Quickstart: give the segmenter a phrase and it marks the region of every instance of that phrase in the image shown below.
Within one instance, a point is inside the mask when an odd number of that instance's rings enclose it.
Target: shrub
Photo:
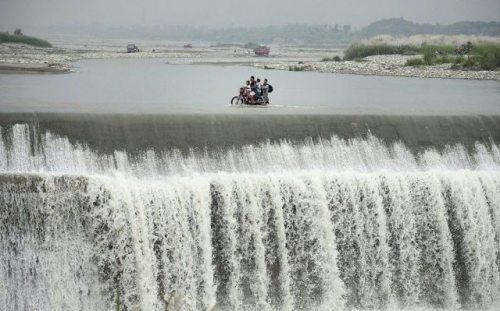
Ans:
[[[21,35],[13,35],[6,33],[0,33],[0,43],[22,43],[34,46],[43,47],[52,47],[52,46],[48,41],[34,37]]]
[[[435,52],[433,48],[429,46],[425,46],[422,48],[423,60],[426,65],[432,65],[433,61],[435,57]]]
[[[500,45],[495,45],[489,44],[491,45],[480,45],[473,48],[471,54],[473,54],[477,59],[478,64],[482,69],[487,70],[494,70],[500,67]]]
[[[406,45],[397,45],[399,46],[383,44],[374,45],[352,44],[344,53],[344,60],[350,60],[359,59],[374,55],[392,55],[396,54],[409,55],[414,55],[418,53],[420,49],[416,46]]]
[[[289,66],[289,71],[293,71],[296,72],[300,71],[304,71],[304,67],[300,66]]]
[[[333,61],[337,62],[341,61],[341,58],[339,56],[336,56],[332,57],[326,57],[321,59],[321,62],[329,62]]]
[[[434,63],[437,64],[442,64],[455,63],[457,57],[453,57],[446,55],[442,56],[439,56],[435,58]]]
[[[464,62],[464,57],[462,56],[457,56],[459,57],[455,57],[453,63],[456,64],[460,64]]]
[[[423,59],[419,58],[411,58],[413,59],[408,59],[405,64],[405,66],[420,66],[424,65],[424,63]]]
[[[452,45],[430,45],[422,44],[421,49],[423,53],[424,48],[425,49],[428,49],[433,50],[435,54],[441,55],[445,55],[454,54],[456,50],[456,47]]]
[[[467,68],[471,69],[479,67],[478,66],[478,62],[477,58],[473,56],[468,56],[470,57],[465,58],[463,62],[462,63],[463,68]]]
[[[372,45],[358,44],[353,44],[344,52],[344,60],[361,60],[367,56],[376,55],[386,55],[395,54],[408,55],[423,54],[423,59],[411,59],[406,62],[405,66],[414,66],[440,64],[452,63],[454,69],[463,68],[473,69],[494,70],[500,68],[500,45],[496,44],[481,44],[472,46],[467,58],[456,55],[457,47],[452,45],[431,45],[423,44],[419,47],[410,45],[398,45],[376,44]],[[330,61],[330,59],[326,58],[321,61]]]

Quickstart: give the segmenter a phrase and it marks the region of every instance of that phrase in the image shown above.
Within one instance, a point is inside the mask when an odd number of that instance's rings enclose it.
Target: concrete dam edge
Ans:
[[[410,149],[415,152],[430,148],[442,149],[446,145],[462,144],[468,149],[473,149],[477,142],[488,144],[500,142],[500,116],[484,116],[480,115],[462,116],[352,115],[263,115],[259,114],[239,115],[206,114],[192,115],[73,114],[36,114],[0,113],[0,127],[6,130],[15,124],[28,124],[31,128],[36,129],[32,135],[38,135],[47,132],[68,138],[71,142],[84,144],[102,153],[109,154],[117,150],[122,150],[132,154],[149,149],[161,150],[178,149],[182,151],[194,150],[217,150],[270,141],[286,140],[291,141],[302,141],[307,138],[315,139],[319,138],[328,139],[333,135],[343,139],[363,138],[371,134],[387,143],[402,142]]]

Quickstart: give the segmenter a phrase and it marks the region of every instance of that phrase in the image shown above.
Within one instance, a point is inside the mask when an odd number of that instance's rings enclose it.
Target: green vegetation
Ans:
[[[120,306],[121,302],[120,297],[120,292],[118,288],[116,289],[115,302],[115,311],[120,311]]]
[[[0,32],[0,44],[3,43],[21,43],[39,47],[52,47],[52,46],[48,41],[34,37],[22,35],[14,35],[4,32]]]
[[[420,48],[416,46],[408,45],[389,45],[385,44],[371,45],[357,44],[353,44],[345,51],[344,56],[344,60],[352,60],[359,59],[374,55],[391,55],[395,54],[408,55],[414,55],[420,53]]]
[[[300,71],[304,71],[304,67],[302,66],[289,66],[288,70],[291,71],[298,72]]]
[[[424,58],[413,58],[406,61],[405,66],[413,66],[432,65],[452,63],[455,64],[461,63],[463,61],[463,57],[461,56],[448,56],[450,55],[437,56],[436,57],[434,53],[427,51],[426,52],[423,57]]]
[[[374,55],[390,55],[394,54],[407,55],[414,55],[421,54],[422,58],[409,59],[405,65],[410,66],[432,65],[452,63],[455,69],[463,68],[481,70],[495,70],[500,67],[500,45],[490,44],[486,44],[470,45],[470,50],[466,50],[467,58],[460,54],[460,48],[452,45],[428,45],[424,44],[420,46],[403,45],[395,46],[383,44],[373,45],[353,44],[345,51],[344,60],[357,60]]]
[[[342,60],[339,56],[336,56],[332,57],[326,57],[321,59],[321,62],[330,62],[335,61],[333,62],[338,62]]]
[[[481,69],[488,70],[494,70],[500,67],[500,45],[488,44],[490,45],[479,45],[473,48],[471,54],[475,56],[474,58],[477,62]]]
[[[405,64],[405,66],[421,66],[425,64],[423,59],[421,58],[411,58],[413,59],[408,59]]]
[[[392,55],[396,54],[403,55],[412,55],[423,54],[424,56],[431,53],[436,54],[450,54],[455,53],[456,47],[451,45],[442,45],[438,46],[432,45],[425,45],[420,46],[410,45],[397,45],[379,44],[373,45],[357,44],[353,44],[345,51],[344,60],[351,60],[368,57],[374,55]]]
[[[426,65],[432,65],[435,57],[435,52],[433,48],[428,46],[426,46],[422,48],[423,60]]]
[[[488,70],[497,70],[500,66],[500,45],[488,44],[483,44],[481,45],[473,46],[467,56],[455,54],[455,48],[448,46],[422,46],[421,50],[424,57],[420,58],[408,59],[404,66],[411,66],[434,65],[452,63],[452,69]]]

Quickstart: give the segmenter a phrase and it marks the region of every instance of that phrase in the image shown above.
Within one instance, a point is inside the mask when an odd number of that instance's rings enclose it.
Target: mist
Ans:
[[[273,25],[279,25],[295,23],[312,24],[348,24],[359,28],[381,18],[400,17],[417,22],[436,23],[446,24],[464,20],[485,21],[500,21],[500,0],[423,0],[419,1],[397,0],[381,0],[377,1],[359,0],[346,1],[334,0],[311,0],[292,3],[288,0],[263,1],[215,0],[210,1],[192,0],[175,1],[171,0],[85,0],[0,0],[0,27],[10,29],[16,27],[38,28],[66,25],[95,25],[107,27],[127,26],[183,25],[216,27]]]

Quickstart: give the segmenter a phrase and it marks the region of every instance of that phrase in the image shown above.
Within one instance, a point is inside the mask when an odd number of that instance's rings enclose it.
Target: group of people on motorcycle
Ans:
[[[243,91],[243,96],[246,97],[248,103],[259,104],[269,104],[269,99],[268,95],[273,91],[273,87],[269,83],[267,78],[262,83],[259,78],[255,79],[255,77],[251,75],[250,80],[247,80],[245,85],[242,87]]]

